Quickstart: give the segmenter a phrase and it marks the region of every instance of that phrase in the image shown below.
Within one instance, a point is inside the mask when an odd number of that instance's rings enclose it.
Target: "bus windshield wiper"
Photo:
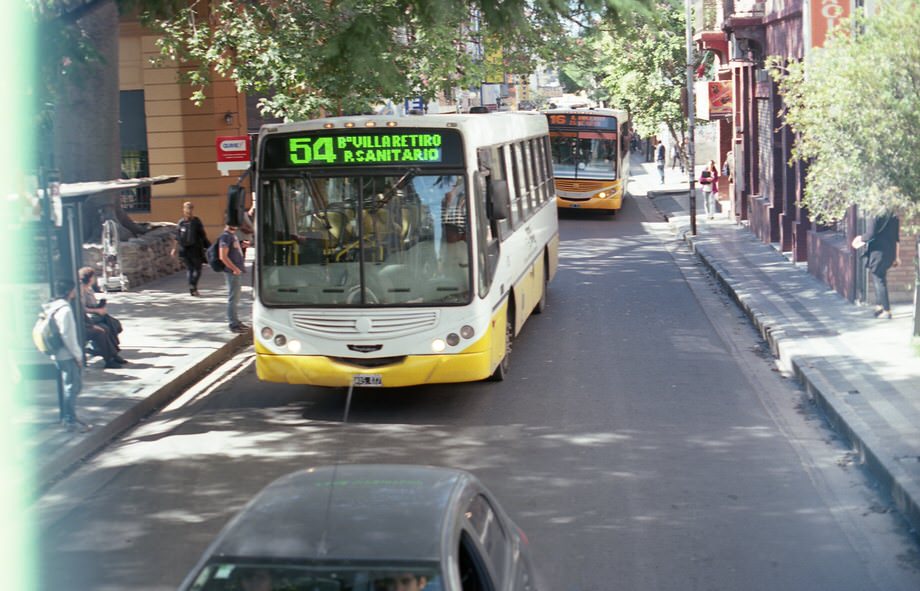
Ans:
[[[404,187],[406,183],[416,176],[422,171],[418,168],[409,168],[403,176],[398,179],[396,183],[385,192],[381,197],[377,205],[374,209],[380,209],[386,205],[392,197],[396,195],[397,191]]]

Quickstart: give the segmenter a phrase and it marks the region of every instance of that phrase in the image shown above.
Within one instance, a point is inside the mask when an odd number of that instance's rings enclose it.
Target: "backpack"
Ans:
[[[219,252],[219,239],[208,247],[206,254],[207,261],[210,267],[216,272],[224,272],[227,268],[220,259]]]
[[[179,222],[177,232],[178,230],[178,241],[181,246],[186,247],[193,247],[197,242],[197,237],[194,231],[193,220],[184,220],[184,219]]]
[[[65,347],[64,342],[59,330],[57,323],[53,318],[55,313],[61,309],[61,306],[53,309],[43,309],[39,314],[32,331],[33,340],[38,350],[48,356],[53,355]]]

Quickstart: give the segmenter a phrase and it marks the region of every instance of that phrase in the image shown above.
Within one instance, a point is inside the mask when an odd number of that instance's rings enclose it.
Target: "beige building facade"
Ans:
[[[201,106],[196,106],[190,99],[192,87],[179,81],[180,68],[175,64],[153,65],[160,56],[156,43],[156,36],[135,21],[122,20],[119,31],[119,82],[122,99],[121,117],[123,130],[122,139],[123,161],[131,169],[136,155],[144,159],[148,175],[182,175],[176,183],[155,186],[150,189],[149,200],[144,199],[129,208],[132,218],[140,222],[177,221],[181,216],[181,204],[186,201],[194,202],[196,215],[204,222],[209,238],[213,239],[222,231],[227,188],[236,181],[242,170],[223,177],[216,166],[216,140],[223,136],[242,136],[247,134],[246,105],[245,96],[237,91],[231,80],[217,80],[206,89],[207,98]],[[127,176],[133,176],[136,170],[126,170]]]

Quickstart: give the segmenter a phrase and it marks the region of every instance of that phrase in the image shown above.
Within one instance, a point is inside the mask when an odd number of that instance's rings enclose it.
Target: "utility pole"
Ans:
[[[692,14],[691,6],[692,0],[685,0],[686,36],[687,107],[688,127],[688,155],[687,170],[689,177],[689,199],[691,234],[695,236],[697,234],[696,219],[695,166],[695,106],[694,102],[693,31],[691,18]]]

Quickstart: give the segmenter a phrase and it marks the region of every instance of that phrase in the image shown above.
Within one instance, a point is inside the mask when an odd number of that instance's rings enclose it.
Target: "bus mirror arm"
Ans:
[[[509,190],[507,181],[502,179],[492,179],[490,178],[488,182],[488,193],[490,209],[489,217],[494,220],[503,220],[509,218]]]

